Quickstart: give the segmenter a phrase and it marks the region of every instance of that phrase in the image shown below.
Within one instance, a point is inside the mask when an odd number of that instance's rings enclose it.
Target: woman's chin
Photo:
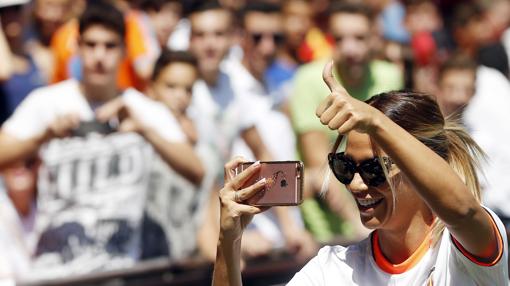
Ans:
[[[375,229],[379,228],[385,223],[386,219],[385,212],[385,208],[383,204],[381,204],[373,208],[359,208],[361,221],[364,226],[369,229]]]
[[[380,221],[375,218],[371,218],[367,220],[366,220],[362,217],[361,216],[362,223],[365,228],[372,230],[380,228],[382,224]]]

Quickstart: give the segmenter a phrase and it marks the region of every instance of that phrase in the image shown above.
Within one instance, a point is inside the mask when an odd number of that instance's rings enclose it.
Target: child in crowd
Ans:
[[[157,60],[152,77],[152,81],[148,93],[152,98],[161,102],[170,109],[178,121],[189,142],[195,146],[198,139],[198,134],[194,124],[187,114],[187,110],[191,102],[193,85],[198,78],[197,61],[190,53],[186,52],[165,50]]]

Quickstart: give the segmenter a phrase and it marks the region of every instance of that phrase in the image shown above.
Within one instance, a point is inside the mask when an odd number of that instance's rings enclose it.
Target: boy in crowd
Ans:
[[[439,72],[438,89],[436,97],[441,110],[445,116],[451,115],[455,113],[462,114],[463,110],[467,107],[471,99],[475,95],[476,73],[477,67],[476,63],[467,56],[459,55],[454,55],[442,65]]]

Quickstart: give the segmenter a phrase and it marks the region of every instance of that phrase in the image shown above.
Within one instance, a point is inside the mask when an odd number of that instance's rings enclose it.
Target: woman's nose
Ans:
[[[351,182],[348,186],[348,188],[353,194],[362,192],[366,192],[368,189],[368,187],[362,179],[359,173],[355,173],[355,174]]]

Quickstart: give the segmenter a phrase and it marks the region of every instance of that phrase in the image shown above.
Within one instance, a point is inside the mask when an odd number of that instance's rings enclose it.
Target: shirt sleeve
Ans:
[[[296,273],[287,286],[316,286],[325,285],[322,277],[322,272],[319,261],[319,257],[317,256],[309,261],[300,271]]]
[[[2,131],[7,133],[9,135],[21,140],[29,139],[44,132],[50,123],[50,119],[43,113],[43,109],[47,104],[44,99],[44,95],[35,90],[29,94],[15,110],[14,114],[2,125]]]
[[[269,109],[270,104],[263,99],[254,95],[250,94],[244,94],[236,99],[239,107],[241,111],[239,118],[239,122],[240,130],[245,130],[252,127],[256,126],[257,123],[262,120],[262,119],[265,114]]]
[[[498,253],[496,257],[490,261],[483,258],[473,256],[466,250],[462,246],[454,237],[450,235],[452,254],[455,263],[464,268],[469,275],[475,280],[477,285],[508,285],[508,272],[507,265],[508,253],[506,231],[500,219],[489,209],[485,208],[492,220],[493,227],[497,235]]]

